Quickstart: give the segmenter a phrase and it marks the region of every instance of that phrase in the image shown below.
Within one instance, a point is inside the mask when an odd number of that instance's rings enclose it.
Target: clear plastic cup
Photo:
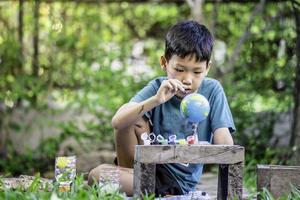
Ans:
[[[113,193],[119,190],[120,188],[120,173],[119,168],[115,167],[108,167],[101,169],[99,177],[99,186],[102,191],[108,193]]]
[[[59,157],[56,157],[55,162],[55,179],[59,184],[59,191],[63,192],[72,190],[71,189],[71,184],[73,183],[76,176],[76,156],[63,156]]]

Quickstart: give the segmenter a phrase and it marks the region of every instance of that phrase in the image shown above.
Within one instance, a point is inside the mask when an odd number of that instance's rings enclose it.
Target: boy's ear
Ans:
[[[204,75],[207,75],[209,71],[212,64],[211,60],[210,60],[207,65],[206,70],[206,74]]]
[[[166,71],[167,63],[167,61],[165,57],[163,56],[161,56],[160,59],[160,63],[162,70]]]

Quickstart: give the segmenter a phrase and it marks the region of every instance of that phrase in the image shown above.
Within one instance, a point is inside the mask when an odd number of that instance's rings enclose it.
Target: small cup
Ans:
[[[76,176],[76,156],[63,156],[59,157],[56,157],[55,162],[55,179],[59,184],[59,191],[63,192],[72,190],[71,189],[71,186]]]
[[[112,193],[117,191],[120,187],[120,172],[118,168],[116,167],[106,167],[108,168],[101,169],[101,171],[99,177],[99,186],[102,191],[106,193]]]
[[[179,139],[178,142],[179,145],[183,145],[187,144],[187,141],[184,139]]]
[[[195,139],[194,135],[191,135],[187,137],[187,143],[190,144],[195,144]]]
[[[151,145],[151,140],[143,140],[145,146],[146,145]]]
[[[160,144],[162,144],[164,140],[165,140],[163,136],[159,134],[156,138],[156,141]]]

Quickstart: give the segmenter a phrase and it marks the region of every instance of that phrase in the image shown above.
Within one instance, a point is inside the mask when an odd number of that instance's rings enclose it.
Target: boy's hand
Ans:
[[[175,79],[169,79],[163,81],[155,96],[159,104],[160,104],[164,103],[170,99],[180,91],[184,93],[185,92],[185,88],[186,86],[182,84],[179,80]]]

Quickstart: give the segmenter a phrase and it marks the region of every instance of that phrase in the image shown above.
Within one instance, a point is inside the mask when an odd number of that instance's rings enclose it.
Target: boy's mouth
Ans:
[[[184,97],[188,95],[189,94],[193,93],[193,90],[191,89],[185,89],[184,93],[183,91],[179,91],[179,96]]]
[[[184,92],[186,94],[194,93],[192,92],[194,91],[190,88],[186,88]]]

